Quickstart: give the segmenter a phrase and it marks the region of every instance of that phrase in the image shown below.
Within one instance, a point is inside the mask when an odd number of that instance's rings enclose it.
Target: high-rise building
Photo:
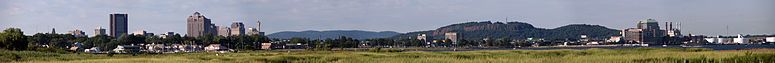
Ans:
[[[101,27],[99,28],[98,28],[94,30],[94,34],[95,36],[98,35],[106,35],[106,29],[104,29]]]
[[[657,21],[653,19],[647,19],[645,20],[641,20],[638,24],[642,26],[638,29],[642,29],[642,34],[640,35],[644,36],[641,38],[644,38],[643,42],[657,42],[660,40],[657,38],[665,36],[662,29],[661,31],[659,28],[660,28]]]
[[[644,20],[639,20],[638,24],[638,28],[641,29],[659,29],[659,27],[658,22],[654,19],[646,19]]]
[[[643,43],[652,44],[664,44],[661,38],[665,36],[666,32],[664,30],[658,29],[660,28],[657,21],[653,19],[647,19],[643,20],[639,20],[638,25],[637,23],[637,28],[631,28],[623,30],[622,31],[622,35],[624,38],[625,42]]]
[[[231,26],[231,35],[239,36],[240,35],[245,35],[245,28],[243,23],[241,22],[233,22]]]
[[[76,37],[86,37],[86,36],[85,32],[84,32],[80,30],[76,29],[77,30],[69,31],[65,34],[70,34]]]
[[[211,23],[211,19],[209,19],[202,15],[198,12],[195,12],[193,15],[188,17],[187,20],[187,35],[185,36],[193,37],[197,37],[205,35],[212,35],[217,34],[216,31],[215,29],[214,31],[215,26]]]
[[[120,37],[122,35],[126,34],[128,30],[127,31],[128,27],[128,15],[126,14],[110,14],[110,35],[114,37]]]
[[[217,26],[217,31],[219,36],[222,36],[226,37],[230,35],[231,35],[231,28],[227,27],[219,26]]]
[[[623,38],[624,38],[624,42],[631,43],[642,43],[642,37],[641,39],[642,35],[641,37],[642,31],[642,29],[634,28],[629,28],[621,31],[623,32],[621,33]]]

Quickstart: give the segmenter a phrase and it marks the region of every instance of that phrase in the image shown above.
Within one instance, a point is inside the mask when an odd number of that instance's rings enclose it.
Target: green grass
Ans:
[[[26,51],[0,51],[0,61],[6,62],[37,63],[139,63],[146,63],[150,62],[157,63],[656,63],[693,62],[712,62],[716,63],[720,62],[724,63],[735,62],[741,63],[752,62],[772,63],[775,59],[775,50],[748,50],[726,51],[717,51],[705,49],[697,49],[691,48],[687,49],[677,48],[636,48],[632,49],[599,49],[577,50],[490,50],[476,51],[454,52],[392,52],[370,51],[312,51],[290,52],[252,51],[246,51],[234,53],[187,53],[165,54],[142,54],[137,56],[125,55],[115,55],[111,57],[103,54],[71,54],[49,53]],[[18,61],[14,58],[17,56],[22,57]]]

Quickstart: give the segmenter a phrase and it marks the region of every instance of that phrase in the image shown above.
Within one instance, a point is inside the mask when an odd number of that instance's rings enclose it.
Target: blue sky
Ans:
[[[185,18],[197,11],[212,19],[215,24],[221,26],[228,26],[232,22],[238,21],[245,22],[246,26],[255,27],[255,21],[260,20],[263,24],[262,31],[270,33],[285,31],[328,30],[354,30],[407,32],[429,30],[451,24],[466,22],[490,20],[504,22],[507,18],[511,21],[527,22],[542,28],[554,28],[570,24],[588,24],[601,25],[616,29],[621,29],[634,27],[637,20],[652,18],[662,22],[674,22],[681,23],[683,31],[687,33],[709,35],[758,34],[775,34],[775,8],[775,0],[0,0],[0,30],[13,27],[22,28],[26,35],[43,32],[50,32],[53,27],[60,33],[77,29],[84,30],[87,34],[92,35],[94,29],[99,27],[108,28],[109,23],[108,14],[113,13],[129,13],[129,32],[144,30],[154,33],[159,33],[172,31],[185,34]]]

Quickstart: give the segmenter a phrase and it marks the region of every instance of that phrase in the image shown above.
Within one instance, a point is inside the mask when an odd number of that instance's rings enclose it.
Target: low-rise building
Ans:
[[[222,44],[211,44],[204,48],[205,51],[210,52],[226,52],[233,51],[233,50],[227,47],[223,46],[220,45]]]
[[[720,42],[715,38],[703,38],[709,43],[720,44]]]
[[[140,53],[141,48],[140,46],[130,45],[119,45],[114,49],[112,50],[113,52],[118,53]]]
[[[747,44],[748,42],[747,38],[743,37],[742,35],[738,34],[739,35],[735,38],[733,38],[733,43],[742,44]]]
[[[93,48],[85,49],[84,52],[89,53],[101,53],[100,49],[101,50],[99,47],[91,47]]]
[[[607,40],[605,41],[607,42],[620,42],[622,37],[620,36],[612,36]]]
[[[446,39],[450,40],[452,43],[456,43],[460,40],[458,39],[462,37],[459,36],[461,35],[455,32],[449,32],[445,33],[445,35]]]
[[[732,39],[733,38],[718,38],[718,41],[723,44],[734,44],[734,43]]]
[[[272,48],[271,49],[272,43],[261,43],[261,49],[267,50],[271,50]]]
[[[130,34],[133,35],[147,35],[147,32],[144,30],[139,30],[141,31],[136,31]]]

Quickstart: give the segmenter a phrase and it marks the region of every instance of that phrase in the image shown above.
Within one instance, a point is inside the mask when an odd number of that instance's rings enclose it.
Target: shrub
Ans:
[[[774,63],[775,58],[775,54],[746,54],[746,55],[730,57],[730,58],[715,59],[711,58],[707,58],[703,56],[698,58],[674,58],[670,57],[666,58],[652,58],[646,59],[634,60],[634,62],[643,63],[662,63],[666,62],[681,63]]]
[[[27,58],[45,57],[52,57],[61,56],[61,54],[53,53],[42,52],[34,51],[12,51],[0,50],[0,61],[5,62],[16,61],[20,61]]]
[[[403,50],[394,49],[390,49],[376,48],[371,48],[367,51],[372,52],[403,52]]]

